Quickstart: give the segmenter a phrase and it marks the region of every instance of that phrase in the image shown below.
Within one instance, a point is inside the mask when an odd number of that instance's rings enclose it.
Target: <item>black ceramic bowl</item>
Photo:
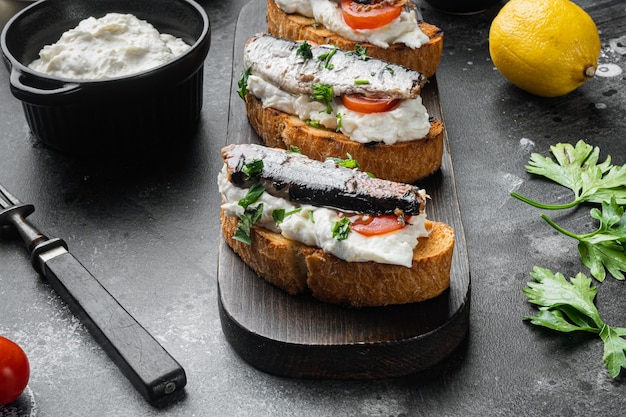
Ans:
[[[25,115],[31,131],[40,141],[53,148],[70,154],[125,154],[147,149],[157,145],[169,145],[176,146],[187,137],[197,124],[202,106],[203,64],[210,48],[210,23],[205,11],[192,0],[41,0],[24,9],[7,22],[1,34],[1,48],[5,64],[10,73],[10,88],[13,95],[22,102]],[[126,76],[101,80],[76,80],[49,76],[32,70],[27,67],[37,56],[43,46],[57,41],[64,32],[77,26],[80,21],[91,16],[98,18],[110,12],[129,13],[153,25],[157,30],[183,39],[191,48],[176,59],[152,69]]]

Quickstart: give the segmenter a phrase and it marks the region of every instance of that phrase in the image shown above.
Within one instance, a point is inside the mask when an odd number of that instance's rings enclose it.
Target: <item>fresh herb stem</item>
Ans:
[[[583,239],[583,236],[578,235],[567,230],[563,228],[554,222],[554,221],[544,214],[541,214],[540,217],[544,220],[552,227],[556,230],[565,235],[580,241],[581,240]]]
[[[541,203],[514,192],[511,192],[511,196],[525,203],[537,208],[548,210],[559,210],[566,209],[574,207],[580,203],[580,200],[575,200],[569,203],[557,205],[547,204]]]

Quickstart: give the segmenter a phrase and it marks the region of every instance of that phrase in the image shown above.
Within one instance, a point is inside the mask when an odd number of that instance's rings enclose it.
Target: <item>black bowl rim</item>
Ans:
[[[32,70],[17,59],[11,52],[6,44],[6,35],[14,22],[26,14],[37,8],[44,7],[47,2],[53,3],[55,0],[39,0],[21,10],[13,16],[9,20],[5,25],[0,35],[0,48],[3,56],[10,64],[9,71],[16,71],[20,74],[27,74],[45,80],[52,82],[59,82],[77,85],[94,85],[105,84],[122,80],[137,78],[142,78],[152,73],[158,72],[166,68],[174,65],[188,55],[195,52],[200,44],[206,41],[207,36],[210,36],[211,29],[210,20],[205,10],[195,0],[175,0],[192,6],[196,10],[202,19],[203,23],[202,33],[190,48],[182,54],[167,62],[143,71],[136,72],[122,76],[99,79],[81,79],[53,76],[40,72]]]

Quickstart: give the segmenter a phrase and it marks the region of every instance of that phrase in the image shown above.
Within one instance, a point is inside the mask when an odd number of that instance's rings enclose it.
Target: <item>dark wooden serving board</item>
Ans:
[[[427,215],[431,219],[448,223],[455,229],[456,239],[449,290],[435,299],[420,303],[396,306],[356,309],[322,303],[308,296],[293,297],[262,280],[246,266],[222,239],[219,252],[218,278],[220,317],[224,334],[233,349],[246,361],[260,370],[282,376],[313,378],[366,379],[400,376],[425,370],[448,356],[465,338],[469,324],[470,280],[468,259],[446,135],[446,143],[441,170],[420,184],[432,198],[427,207]],[[228,143],[261,143],[248,122],[243,102],[236,93],[237,83],[242,71],[242,55],[244,44],[253,34],[266,30],[266,0],[253,0],[241,10],[236,29],[232,83],[227,138]],[[432,117],[442,119],[436,79],[432,79],[422,92],[423,100]]]

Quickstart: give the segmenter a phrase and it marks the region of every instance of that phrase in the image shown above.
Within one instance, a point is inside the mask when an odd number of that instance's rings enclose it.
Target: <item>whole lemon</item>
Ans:
[[[555,97],[564,95],[576,89],[595,74],[601,49],[600,37],[594,21],[584,10],[570,0],[511,0],[502,7],[492,23],[489,34],[489,48],[492,61],[501,74],[516,86],[535,95],[547,97]]]

